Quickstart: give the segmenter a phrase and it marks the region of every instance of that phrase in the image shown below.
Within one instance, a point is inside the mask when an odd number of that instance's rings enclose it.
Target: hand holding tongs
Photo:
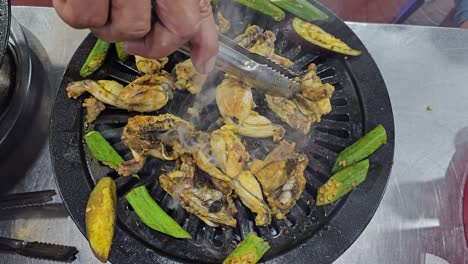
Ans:
[[[240,79],[246,84],[254,88],[263,90],[266,93],[276,96],[280,96],[290,98],[295,94],[301,90],[301,84],[294,79],[300,75],[287,69],[260,55],[251,52],[236,43],[222,34],[218,33],[218,42],[219,50],[215,66],[219,70],[234,76]],[[185,44],[177,50],[190,57],[190,47],[188,43]],[[152,23],[156,22],[158,18],[153,6],[152,13]]]

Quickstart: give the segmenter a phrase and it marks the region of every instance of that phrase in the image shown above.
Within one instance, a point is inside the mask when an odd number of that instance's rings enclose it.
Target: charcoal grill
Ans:
[[[93,159],[83,141],[83,134],[90,130],[99,130],[125,159],[131,159],[131,151],[120,141],[121,134],[128,118],[137,114],[113,108],[107,108],[93,125],[85,125],[85,111],[81,108],[82,100],[67,99],[65,88],[69,82],[80,80],[79,70],[97,39],[90,34],[80,45],[69,63],[56,98],[51,121],[51,153],[54,171],[61,195],[73,219],[83,233],[85,233],[85,209],[87,200],[96,180],[106,174],[117,178],[118,194],[118,220],[110,261],[114,263],[220,263],[249,232],[254,232],[267,240],[271,246],[262,261],[272,263],[331,263],[343,253],[357,238],[371,219],[380,202],[390,174],[394,148],[394,126],[391,106],[385,84],[376,65],[364,46],[356,36],[343,22],[327,11],[332,19],[318,25],[363,52],[361,56],[349,59],[319,50],[312,50],[290,41],[287,35],[280,32],[282,26],[266,17],[229,1],[219,6],[224,15],[231,20],[232,27],[227,36],[232,37],[242,32],[251,23],[273,31],[277,35],[276,52],[294,61],[296,70],[303,70],[311,62],[318,66],[318,74],[324,82],[333,84],[336,90],[331,100],[333,110],[318,123],[314,124],[308,136],[302,137],[299,151],[307,154],[310,161],[305,173],[308,182],[300,200],[283,221],[273,220],[270,226],[257,228],[254,224],[254,215],[238,202],[238,226],[232,229],[212,228],[206,225],[195,216],[188,213],[158,186],[158,177],[162,170],[170,168],[171,164],[149,158],[139,175],[143,178],[139,182],[131,177],[123,178]],[[355,190],[335,204],[317,208],[314,204],[317,190],[331,175],[331,167],[338,153],[378,124],[383,124],[388,134],[388,143],[378,150],[370,159],[371,165],[367,180]],[[165,210],[193,236],[193,240],[177,240],[154,231],[143,225],[125,199],[124,193],[139,184],[145,184],[153,197]],[[94,79],[114,79],[126,85],[140,74],[131,59],[125,63],[119,63],[113,50],[103,67],[94,75]],[[183,117],[196,98],[185,92],[176,92],[173,99],[157,113],[170,112]],[[219,115],[214,101],[204,107],[197,128],[211,130]],[[260,140],[244,139],[249,150],[256,149],[255,154],[260,156],[272,149],[271,139]],[[171,57],[166,69],[171,70],[175,64],[187,58],[182,54],[176,52]],[[297,135],[271,113],[267,115],[273,122],[283,124],[287,131],[286,141]],[[268,108],[261,98],[256,96],[257,111],[264,115]],[[214,93],[213,86],[202,91],[207,96]],[[212,76],[215,82],[221,80],[222,74]]]

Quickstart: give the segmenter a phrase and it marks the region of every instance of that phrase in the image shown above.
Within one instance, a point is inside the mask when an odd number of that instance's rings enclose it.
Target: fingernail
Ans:
[[[197,67],[198,68],[203,72],[200,73],[206,74],[212,71],[214,68],[216,60],[216,56],[214,56],[212,57]]]

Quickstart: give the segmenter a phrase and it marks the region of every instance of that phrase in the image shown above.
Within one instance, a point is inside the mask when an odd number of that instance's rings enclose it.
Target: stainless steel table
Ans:
[[[394,166],[384,198],[372,221],[357,241],[335,262],[340,264],[351,263],[464,263],[468,257],[468,250],[463,236],[461,196],[464,177],[468,171],[468,112],[466,108],[468,100],[468,31],[454,29],[349,23],[368,48],[381,70],[389,91],[395,116],[396,142]],[[33,36],[30,42],[46,68],[50,84],[46,89],[55,90],[71,55],[88,32],[83,30],[75,30],[65,25],[52,9],[15,7],[12,14]],[[30,240],[38,240],[77,246],[80,251],[76,263],[100,263],[93,257],[84,237],[67,214],[57,197],[56,204],[41,210],[35,210],[13,217],[0,217],[0,235]],[[26,171],[24,177],[12,191],[17,192],[56,188],[50,164],[48,144],[44,144],[32,166]],[[0,255],[0,263],[50,263],[46,261],[32,260],[17,256]],[[430,104],[432,111],[426,110]],[[50,106],[46,108],[48,117]],[[50,104],[53,98],[48,98]]]

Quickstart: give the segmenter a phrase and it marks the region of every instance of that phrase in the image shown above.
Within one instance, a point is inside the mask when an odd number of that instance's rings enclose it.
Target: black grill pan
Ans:
[[[81,108],[82,100],[67,99],[65,89],[68,83],[80,79],[79,71],[96,40],[91,34],[83,41],[72,58],[66,71],[56,98],[51,121],[51,152],[55,176],[63,199],[72,217],[83,233],[85,229],[85,209],[87,200],[96,180],[106,174],[117,178],[118,196],[118,223],[110,259],[114,263],[220,263],[248,232],[254,232],[269,241],[271,248],[262,259],[268,263],[316,263],[332,263],[357,239],[372,217],[380,202],[390,174],[394,148],[394,126],[391,106],[385,84],[376,65],[364,46],[356,36],[343,22],[327,11],[333,19],[319,25],[364,53],[360,57],[347,59],[328,53],[299,47],[280,31],[281,25],[251,10],[232,3],[223,3],[220,8],[225,16],[230,19],[233,27],[227,35],[232,37],[242,32],[248,24],[256,24],[277,34],[277,53],[294,60],[298,71],[313,62],[318,66],[318,73],[324,82],[332,83],[336,90],[331,100],[334,110],[323,118],[322,122],[314,124],[308,136],[301,139],[305,142],[298,150],[307,154],[310,161],[305,173],[308,182],[300,200],[283,221],[274,220],[269,227],[255,227],[252,213],[238,202],[238,226],[233,229],[211,228],[176,204],[158,185],[158,177],[161,171],[168,168],[170,164],[149,158],[139,175],[147,186],[153,198],[193,236],[193,240],[177,240],[156,232],[143,225],[122,195],[137,184],[132,178],[118,178],[116,173],[94,161],[83,143],[83,136],[86,131],[99,130],[126,160],[132,156],[120,138],[128,117],[138,114],[111,108],[105,110],[92,126],[84,126],[85,111]],[[367,180],[349,195],[335,204],[318,208],[314,207],[316,191],[331,176],[331,167],[338,153],[378,124],[383,124],[388,134],[388,142],[371,157],[371,166]],[[124,64],[117,61],[113,50],[103,68],[95,74],[94,79],[113,79],[125,84],[139,75],[132,59]],[[170,112],[183,117],[195,97],[182,92],[176,92],[173,100],[157,113]],[[219,116],[214,102],[205,107],[201,114],[203,118],[197,125],[199,129],[214,129],[213,124]],[[271,139],[263,140],[245,139],[245,145],[264,154],[272,148]],[[256,110],[270,118],[273,122],[283,124],[273,114],[267,114],[267,105],[258,97]],[[181,53],[171,54],[168,70],[185,58]],[[215,92],[211,89],[206,89],[202,92],[206,97]],[[286,140],[296,135],[288,128]],[[221,81],[222,75],[213,76],[214,81]]]

